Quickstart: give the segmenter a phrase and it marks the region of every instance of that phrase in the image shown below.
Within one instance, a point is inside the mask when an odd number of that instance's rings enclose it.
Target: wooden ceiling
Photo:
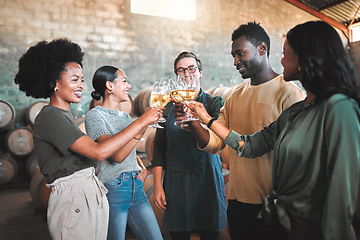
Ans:
[[[360,22],[360,0],[284,0],[290,3],[315,16],[327,22],[337,28],[343,31],[347,38],[351,41],[350,27],[356,23]]]

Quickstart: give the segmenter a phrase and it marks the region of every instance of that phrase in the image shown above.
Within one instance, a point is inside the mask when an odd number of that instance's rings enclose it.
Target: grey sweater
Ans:
[[[125,112],[117,110],[112,110],[99,106],[97,106],[89,111],[86,115],[85,119],[85,123],[86,131],[87,135],[94,140],[103,135],[108,135],[112,136],[121,131],[129,125],[131,124],[131,119],[129,115]],[[104,183],[115,180],[122,172],[140,171],[141,169],[136,160],[136,149],[134,148],[127,158],[121,163],[116,162],[110,158],[100,163],[100,167],[99,171],[98,178]]]

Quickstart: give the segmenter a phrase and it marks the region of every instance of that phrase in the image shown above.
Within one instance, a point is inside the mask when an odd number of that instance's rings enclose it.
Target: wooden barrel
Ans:
[[[228,145],[226,145],[224,149],[222,149],[219,153],[219,155],[221,162],[223,168],[229,169],[229,153],[230,149]]]
[[[159,226],[162,233],[164,234],[165,232],[162,226],[163,221],[164,211],[163,209],[159,209],[156,205],[154,201],[153,194],[154,188],[153,175],[151,174],[147,176],[144,187],[145,194],[146,194],[149,201],[154,212]]]
[[[228,184],[229,180],[229,170],[225,168],[222,168],[223,177],[224,179],[224,183],[225,185]]]
[[[212,95],[214,91],[216,88],[217,87],[214,87],[210,88],[204,91],[207,93],[211,95]]]
[[[26,160],[25,170],[27,174],[31,179],[35,173],[39,168],[39,166],[37,158],[35,154],[31,154]]]
[[[44,101],[37,101],[39,102],[35,102],[29,105],[26,110],[25,117],[26,123],[32,128],[33,128],[35,120],[36,117],[43,107],[49,104],[48,102]]]
[[[226,86],[220,86],[216,88],[215,88],[212,94],[212,95],[217,96],[223,96],[223,94],[230,88]]]
[[[134,110],[133,108],[134,115],[139,116],[141,116],[146,110],[150,105],[150,103],[149,103],[152,87],[147,87],[149,88],[142,89],[135,98],[134,101]]]
[[[136,151],[142,153],[146,153],[146,146],[147,140],[151,135],[155,135],[156,129],[151,127],[147,128],[147,129],[142,137],[139,141],[136,147]]]
[[[225,100],[235,91],[243,84],[238,84],[240,85],[231,86],[233,87],[220,86],[216,88],[212,91],[212,95],[216,96],[220,96],[224,98]]]
[[[30,185],[30,193],[32,198],[34,202],[37,206],[38,207],[42,209],[46,209],[48,205],[48,201],[50,196],[51,190],[50,188],[46,187],[46,183],[45,178],[41,173],[39,168],[34,174],[31,180]]]
[[[0,184],[6,184],[12,181],[17,174],[18,168],[17,163],[12,157],[5,153],[0,153]]]
[[[230,87],[224,92],[222,96],[225,100],[234,92],[243,84],[238,84],[240,85],[237,85]]]
[[[0,132],[2,132],[6,131],[13,125],[15,118],[15,110],[13,106],[8,102],[3,100],[0,100]]]
[[[154,142],[156,131],[152,131],[150,135],[147,137],[146,141],[145,150],[147,157],[151,162],[152,160],[153,154],[153,150]]]
[[[124,102],[121,102],[119,106],[119,110],[127,113],[131,116],[133,116],[133,101],[130,95],[128,99],[128,100]],[[101,104],[103,100],[102,98],[99,100],[92,99],[91,103],[90,101],[89,110],[90,110],[96,106],[101,105]]]
[[[27,156],[31,155],[34,149],[33,134],[32,130],[30,128],[23,126],[17,126],[19,127],[15,127],[8,131],[5,137],[5,146],[9,153],[16,158],[29,157]]]
[[[144,183],[144,191],[146,194],[146,192],[151,186],[153,189],[153,174],[148,174]]]

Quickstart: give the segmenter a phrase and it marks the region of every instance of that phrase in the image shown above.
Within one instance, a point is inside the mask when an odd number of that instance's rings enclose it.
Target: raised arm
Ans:
[[[276,121],[272,123],[266,127],[262,130],[251,135],[241,135],[229,129],[216,120],[212,120],[212,124],[210,121],[212,119],[205,109],[202,103],[191,101],[186,105],[191,108],[196,118],[198,118],[200,122],[210,126],[210,129],[227,145],[228,145],[237,151],[237,155],[240,157],[253,158],[261,156],[266,153],[272,150],[276,139],[278,135],[284,127],[289,114],[289,111],[284,111],[281,117]]]
[[[85,156],[99,161],[103,161],[117,152],[127,144],[132,141],[129,148],[136,145],[136,139],[134,139],[134,136],[141,132],[150,124],[157,122],[162,111],[160,108],[149,108],[147,111],[147,117],[137,119],[136,121],[120,132],[111,137],[101,139],[101,142],[96,142],[86,135],[83,136],[78,139],[70,146],[70,150],[77,153]],[[123,158],[125,156],[121,153],[119,157]]]
[[[207,126],[207,128],[211,129],[218,137],[224,141],[227,137],[229,135],[230,131],[227,127],[224,126],[216,120],[211,117],[206,110],[203,104],[199,102],[194,101],[190,101],[192,102],[187,103],[187,107],[189,107],[193,112],[196,118],[198,118],[200,122]],[[203,127],[197,122],[196,121],[189,124],[189,129],[195,134],[193,134],[197,141],[198,141],[199,147],[204,148],[207,144],[209,141],[210,136],[208,130]]]
[[[208,130],[203,127],[199,122],[200,121],[192,121],[187,123],[183,129],[185,129],[192,132],[194,137],[196,140],[200,148],[203,148],[208,144],[210,136]],[[180,122],[183,118],[183,113],[184,115],[183,108],[183,104],[181,103],[175,103],[174,108],[174,112],[175,118]],[[206,114],[208,114],[207,111]]]

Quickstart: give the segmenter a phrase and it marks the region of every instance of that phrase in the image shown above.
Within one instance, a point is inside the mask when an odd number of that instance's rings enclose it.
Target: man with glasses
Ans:
[[[176,120],[174,114],[174,103],[169,103],[164,111],[164,117],[168,120],[163,125],[165,129],[157,129],[154,143],[152,164],[154,177],[154,190],[153,194],[155,203],[160,209],[164,209],[163,229],[168,230],[172,239],[186,240],[191,238],[191,233],[196,233],[200,235],[200,239],[205,240],[220,240],[220,231],[225,228],[226,220],[226,201],[224,185],[220,159],[217,154],[212,154],[199,150],[197,147],[196,141],[192,133],[174,125]],[[174,71],[176,75],[183,75],[187,76],[191,74],[197,82],[196,96],[195,100],[201,102],[205,105],[208,112],[212,117],[217,118],[224,103],[224,99],[220,97],[215,97],[203,92],[200,86],[200,79],[202,75],[202,65],[200,59],[194,54],[186,51],[179,54],[174,61]],[[175,107],[183,112],[181,103],[176,103]],[[200,124],[197,120],[193,123],[200,126]],[[162,184],[163,169],[164,171],[164,180]]]

